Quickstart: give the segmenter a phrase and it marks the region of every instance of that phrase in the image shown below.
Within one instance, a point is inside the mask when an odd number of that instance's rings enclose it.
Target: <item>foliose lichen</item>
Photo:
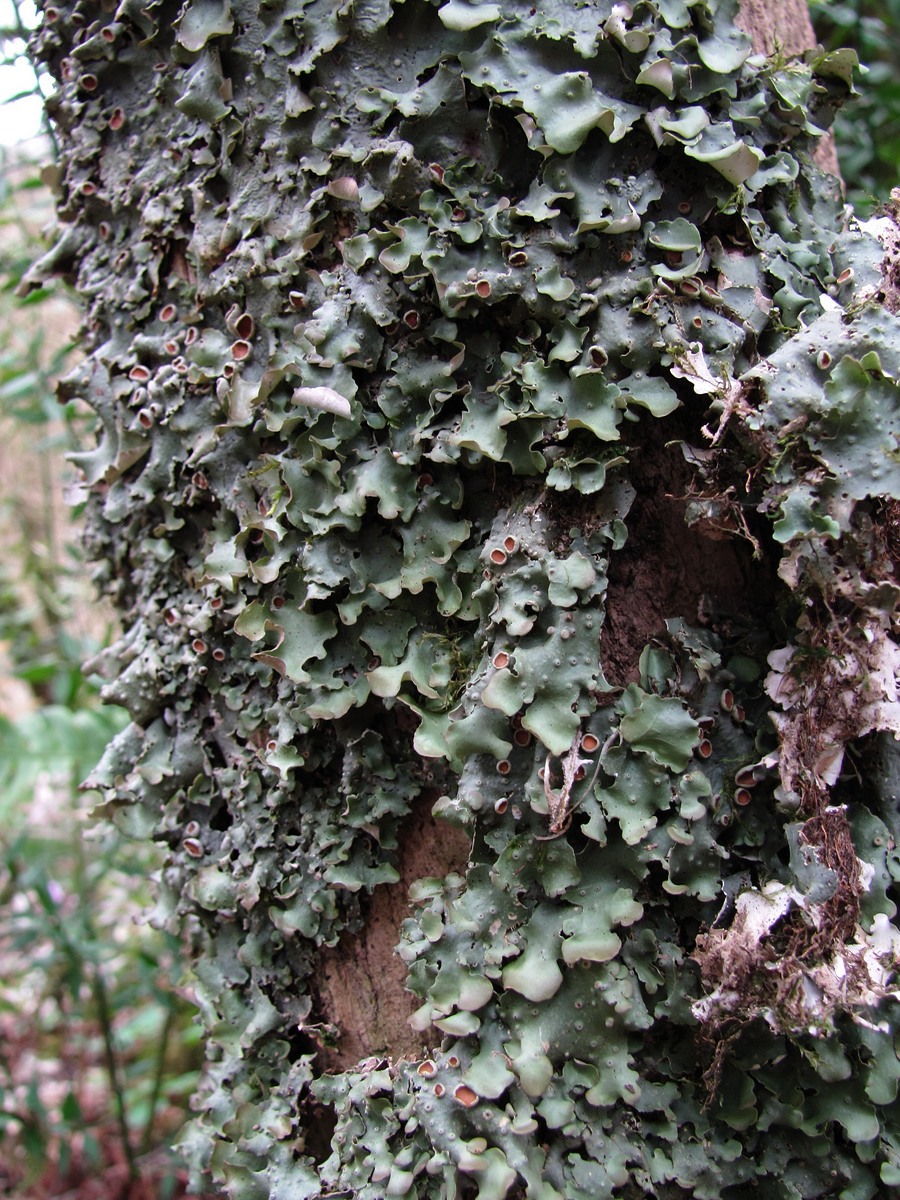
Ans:
[[[85,301],[85,358],[63,385],[97,412],[98,444],[79,455],[99,581],[120,606],[127,632],[99,665],[133,720],[93,774],[111,816],[127,831],[169,844],[156,918],[190,940],[211,1066],[185,1150],[238,1198],[527,1196],[531,1200],[765,1196],[867,1200],[900,1187],[896,964],[898,650],[895,638],[900,352],[896,318],[879,306],[881,246],[844,214],[838,186],[811,163],[812,146],[852,87],[853,53],[762,60],[734,24],[735,0],[548,1],[535,6],[455,0],[151,0],[104,9],[84,0],[48,4],[34,49],[60,82],[50,107],[64,144],[60,239],[30,277],[68,273]],[[609,680],[602,651],[613,561],[626,542],[637,462],[655,425],[681,444],[694,476],[685,516],[779,563],[781,606],[755,626],[673,611],[627,680]],[[366,897],[397,878],[397,848],[413,805],[438,795],[437,812],[471,834],[468,869],[419,881],[399,939],[423,1054],[322,1073],[321,1052],[337,1035],[312,988],[319,954],[364,922]],[[331,1111],[332,1146],[319,1153],[310,1130]]]

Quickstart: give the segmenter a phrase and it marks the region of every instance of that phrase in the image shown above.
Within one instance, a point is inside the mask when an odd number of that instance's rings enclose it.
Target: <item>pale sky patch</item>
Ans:
[[[0,145],[11,146],[38,136],[41,132],[42,100],[33,94],[14,99],[20,93],[33,91],[36,81],[34,71],[27,57],[24,40],[18,37],[3,38],[2,51],[3,63],[0,67]],[[21,0],[17,6],[10,0],[0,0],[0,30],[11,31],[17,27],[16,7],[23,24],[28,28],[34,27],[38,19],[34,4],[29,0]]]

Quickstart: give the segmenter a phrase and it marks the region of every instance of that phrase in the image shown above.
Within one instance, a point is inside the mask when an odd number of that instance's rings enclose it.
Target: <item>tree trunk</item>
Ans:
[[[85,360],[63,387],[98,412],[98,446],[80,455],[98,581],[121,608],[126,634],[98,665],[134,720],[94,772],[109,814],[126,829],[169,845],[156,919],[185,935],[209,1046],[209,1073],[183,1148],[235,1197],[616,1197],[873,1196],[900,1183],[891,891],[898,876],[894,683],[898,473],[895,324],[878,306],[880,248],[844,220],[839,189],[810,156],[850,84],[849,55],[753,58],[729,0],[594,5],[375,1],[122,3],[113,18],[80,0],[46,8],[36,50],[61,83],[50,105],[64,144],[61,239],[31,277],[68,272],[85,300]],[[797,54],[808,40],[804,6],[750,2],[742,16],[758,50]]]

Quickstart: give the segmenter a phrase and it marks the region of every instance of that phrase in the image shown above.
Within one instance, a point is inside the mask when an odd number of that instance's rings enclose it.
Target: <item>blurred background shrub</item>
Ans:
[[[835,126],[836,148],[848,198],[860,215],[869,216],[877,203],[888,200],[892,188],[900,186],[900,0],[811,0],[810,11],[817,37],[827,49],[854,48],[868,71],[857,84],[861,95],[838,115]]]
[[[64,455],[88,437],[93,418],[73,404],[62,406],[55,399],[55,382],[74,360],[78,318],[74,300],[62,283],[18,298],[15,291],[28,266],[45,251],[53,217],[54,144],[40,129],[40,84],[24,56],[27,27],[35,16],[23,0],[0,0],[0,95],[9,101],[0,116],[0,237],[0,1194],[24,1200],[166,1200],[184,1195],[185,1176],[169,1148],[186,1116],[202,1056],[177,941],[142,919],[163,852],[127,841],[112,825],[88,818],[97,796],[78,788],[126,718],[123,710],[100,706],[97,683],[81,665],[114,635],[113,620],[93,594],[79,542],[78,516],[63,499],[69,469]],[[15,133],[31,135],[15,145]]]

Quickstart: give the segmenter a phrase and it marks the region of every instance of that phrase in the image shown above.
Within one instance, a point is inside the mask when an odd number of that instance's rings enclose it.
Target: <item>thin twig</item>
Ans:
[[[136,1181],[140,1176],[129,1134],[124,1093],[121,1081],[112,1026],[112,1020],[107,989],[100,966],[94,963],[92,988],[103,1038],[105,1064],[111,1090],[114,1098],[116,1117],[130,1178]]]
[[[174,1009],[170,1003],[167,1011],[157,1050],[153,1081],[147,1118],[141,1139],[139,1153],[143,1156],[151,1149],[155,1114],[161,1096],[165,1072],[165,1063],[170,1037],[175,1021]]]

